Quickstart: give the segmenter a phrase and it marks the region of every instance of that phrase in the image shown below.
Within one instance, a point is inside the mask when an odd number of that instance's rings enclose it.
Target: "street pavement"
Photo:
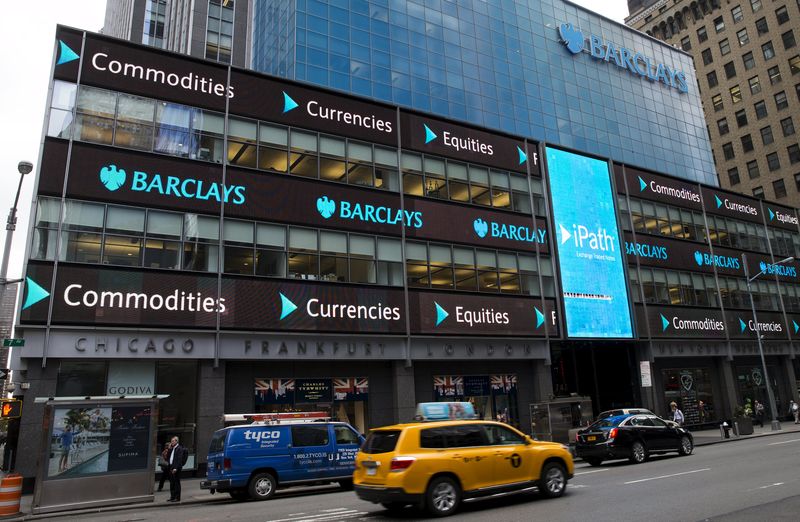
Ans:
[[[624,461],[611,462],[594,468],[580,462],[563,498],[545,501],[534,495],[518,496],[466,505],[455,518],[459,520],[528,521],[532,519],[554,521],[700,521],[798,520],[800,516],[800,426],[785,422],[782,432],[773,433],[768,425],[763,429],[757,427],[754,436],[722,440],[718,431],[699,432],[694,435],[698,446],[693,455],[684,458],[676,455],[657,456],[640,465],[632,465]],[[199,489],[199,479],[188,479],[183,482],[184,500],[180,505],[166,503],[167,492],[158,492],[154,503],[123,508],[64,513],[62,519],[89,521],[210,521],[215,520],[281,522],[329,522],[341,520],[389,520],[389,514],[379,505],[361,501],[352,492],[342,491],[337,486],[322,486],[279,490],[274,499],[266,502],[235,502],[226,494],[213,495]],[[424,514],[409,508],[397,520],[424,520]],[[17,520],[34,520],[52,517],[26,515]],[[29,511],[31,498],[27,495],[23,500],[23,511]]]

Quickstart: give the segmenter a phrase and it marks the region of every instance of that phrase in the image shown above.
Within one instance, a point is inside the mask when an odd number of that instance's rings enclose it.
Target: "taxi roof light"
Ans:
[[[426,403],[418,403],[415,418],[420,421],[424,421],[428,422],[432,421],[455,420],[470,420],[478,418],[475,412],[474,405],[469,402],[430,402]]]

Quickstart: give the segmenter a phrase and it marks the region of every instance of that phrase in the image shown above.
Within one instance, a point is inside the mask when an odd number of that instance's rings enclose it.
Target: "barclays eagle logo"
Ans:
[[[562,23],[559,28],[559,35],[569,51],[574,54],[580,53],[584,49],[585,39],[582,32],[574,27],[571,23]]]
[[[116,168],[116,165],[109,165],[102,168],[100,172],[100,180],[105,187],[110,191],[116,191],[124,185],[126,178],[126,174],[125,170]]]
[[[487,222],[479,218],[474,220],[473,225],[474,230],[477,235],[481,238],[483,238],[487,235],[488,231],[488,226]]]
[[[323,218],[328,219],[334,214],[336,207],[335,201],[330,199],[326,196],[323,196],[317,199],[317,209],[320,214]]]

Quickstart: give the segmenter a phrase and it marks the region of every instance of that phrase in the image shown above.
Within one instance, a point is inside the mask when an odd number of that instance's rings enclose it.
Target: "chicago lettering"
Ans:
[[[224,313],[226,311],[225,298],[203,297],[201,292],[188,292],[177,290],[166,296],[159,294],[150,294],[133,292],[105,291],[83,290],[83,285],[77,284],[70,284],[64,291],[63,297],[66,304],[71,307],[88,307],[154,310],[201,312],[211,313],[216,312]]]
[[[339,206],[340,208],[340,217],[344,219],[348,219],[395,225],[399,223],[403,223],[407,226],[413,228],[422,228],[423,224],[422,213],[418,211],[411,211],[398,209],[382,206],[374,206],[369,204],[351,203],[347,201],[342,201]]]
[[[162,70],[129,63],[125,63],[115,60],[109,60],[108,54],[99,52],[94,54],[91,61],[93,67],[99,71],[106,71],[110,73],[166,85],[173,87],[180,87],[184,89],[217,96],[230,98],[234,98],[234,87],[218,82],[212,78],[208,78],[192,73],[183,76],[173,73],[168,73]]]
[[[679,199],[691,201],[696,203],[700,203],[701,199],[699,194],[695,192],[685,188],[678,189],[664,185],[657,184],[655,181],[651,181],[649,187],[655,193]]]
[[[462,306],[457,306],[455,312],[456,322],[468,324],[470,326],[481,324],[509,324],[510,320],[508,312],[499,312],[490,308],[483,308],[476,311],[471,310],[467,310]]]
[[[491,156],[494,154],[492,145],[484,143],[474,138],[462,138],[454,136],[448,131],[443,131],[442,135],[444,144],[455,149],[457,151],[463,150],[480,153]]]
[[[94,352],[97,353],[101,352],[108,353],[109,349],[113,352],[118,353],[126,350],[131,353],[139,353],[141,343],[140,339],[136,338],[129,339],[127,343],[120,338],[113,339],[109,342],[108,338],[100,337],[94,338]],[[176,352],[176,340],[169,338],[158,344],[154,339],[148,339],[144,342],[144,346],[141,350],[142,353],[158,353],[159,349],[165,353],[170,354]],[[90,346],[89,339],[85,337],[76,339],[75,348],[77,352],[85,353]],[[182,352],[187,354],[193,352],[194,344],[192,339],[186,339],[178,343]]]
[[[388,133],[392,133],[392,122],[380,119],[374,115],[364,115],[327,107],[323,106],[316,100],[311,100],[306,105],[306,112],[313,117],[332,121],[341,122],[346,124]]]
[[[182,179],[176,176],[162,176],[158,174],[149,175],[148,173],[140,171],[134,171],[131,190],[148,193],[155,192],[164,195],[190,199],[223,201],[239,205],[245,203],[245,187],[238,185],[227,186],[216,183],[205,183],[201,180],[190,178]]]
[[[633,243],[625,241],[625,246],[627,255],[637,256],[637,257],[654,259],[667,260],[668,258],[668,252],[666,246],[653,245],[641,243]]]
[[[384,306],[380,303],[372,306],[360,305],[330,304],[322,303],[316,298],[311,298],[306,305],[306,310],[309,316],[314,317],[352,319],[367,319],[376,320],[399,321],[401,317],[399,307],[392,307]]]

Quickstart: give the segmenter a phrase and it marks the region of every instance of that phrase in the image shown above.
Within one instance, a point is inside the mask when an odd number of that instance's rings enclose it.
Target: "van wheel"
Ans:
[[[248,486],[249,496],[255,500],[268,500],[273,496],[276,488],[276,481],[273,475],[269,473],[259,473],[251,478]]]
[[[567,482],[566,473],[563,466],[556,462],[549,462],[542,469],[538,486],[539,493],[546,498],[556,498],[562,496],[566,488]]]
[[[637,441],[632,444],[631,451],[630,461],[635,464],[642,463],[646,461],[648,456],[647,451],[643,443]]]
[[[453,514],[459,506],[461,499],[461,488],[454,480],[448,477],[439,477],[432,480],[427,489],[425,498],[426,502],[426,508],[431,515],[438,517],[443,517]]]
[[[345,479],[347,480],[342,480],[338,481],[338,483],[341,489],[345,491],[349,491],[353,489],[353,480],[351,479]]]
[[[233,490],[228,492],[231,497],[235,500],[240,501],[244,501],[249,500],[250,496],[247,490]]]

